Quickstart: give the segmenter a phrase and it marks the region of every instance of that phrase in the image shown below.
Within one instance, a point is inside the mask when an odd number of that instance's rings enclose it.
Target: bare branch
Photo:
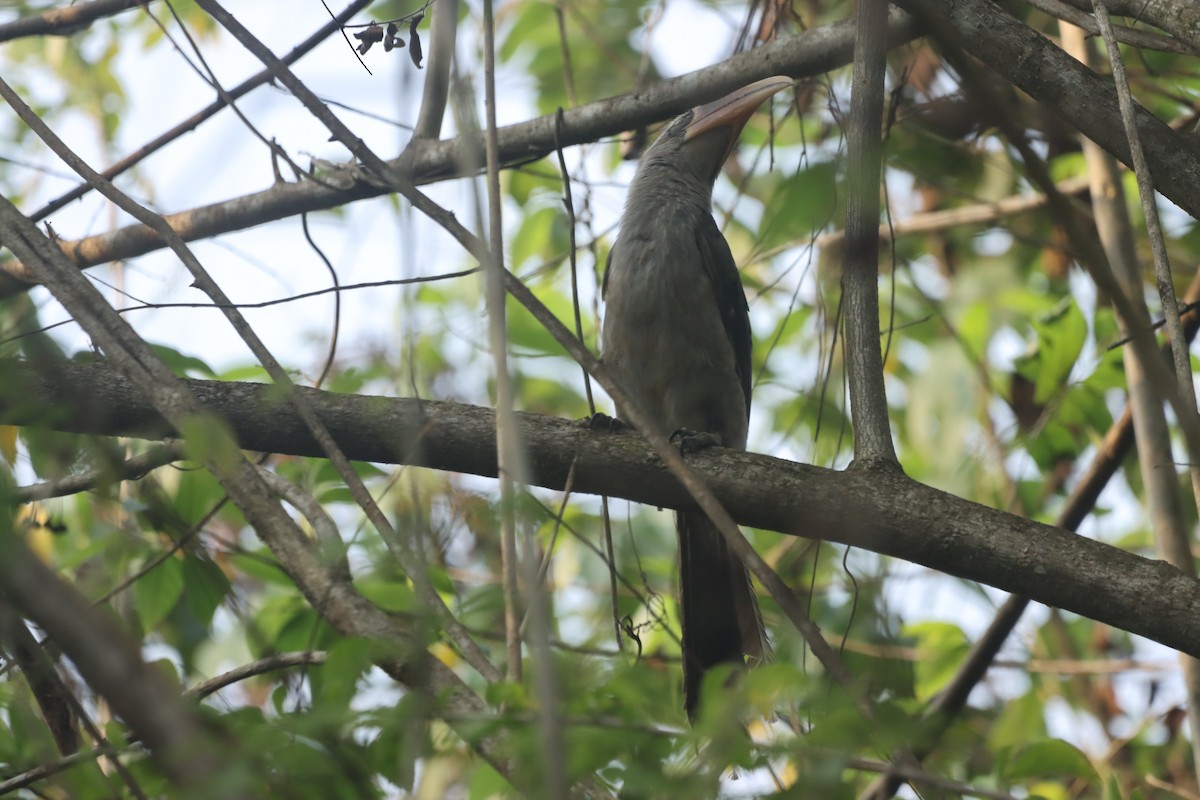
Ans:
[[[75,494],[118,482],[137,479],[160,467],[183,458],[184,448],[181,442],[168,442],[126,460],[117,465],[68,476],[58,480],[13,489],[11,497],[16,502],[27,502]]]
[[[1187,574],[1196,575],[1189,526],[1183,516],[1178,480],[1171,458],[1172,446],[1163,401],[1147,377],[1147,370],[1132,347],[1127,346],[1125,365],[1131,396],[1140,465],[1157,551],[1164,559]],[[1125,68],[1103,0],[1094,0],[1095,21],[1102,32],[1120,102],[1121,115],[1129,141],[1168,334],[1172,342],[1185,341],[1153,189],[1133,117],[1133,104]],[[1145,305],[1141,270],[1117,165],[1091,141],[1083,142],[1094,179],[1092,195],[1097,225],[1111,262],[1131,301]],[[1200,662],[1182,655],[1181,665],[1187,694],[1194,768],[1200,771]],[[1188,347],[1171,347],[1182,402],[1181,413],[1190,416],[1193,425],[1200,424]],[[1200,463],[1193,462],[1189,468],[1195,501],[1200,504]],[[1087,64],[1088,53],[1079,33],[1076,55]]]
[[[432,9],[431,40],[421,106],[413,136],[413,140],[426,139],[437,140],[440,136],[449,91],[451,66],[455,55],[455,46],[457,35],[459,0],[438,0]]]
[[[45,764],[12,776],[0,781],[0,797],[67,770],[77,765],[102,758],[117,756],[117,751],[111,747],[105,746],[90,750],[82,751],[49,764]]]
[[[1189,47],[1174,38],[1143,29],[1120,26],[1113,26],[1116,40],[1140,48],[1180,54],[1197,55],[1197,50]],[[1094,16],[1070,5],[1063,0],[1027,0],[1030,5],[1093,34],[1099,34],[1100,30]]]
[[[41,13],[24,17],[0,25],[0,42],[31,36],[48,35],[69,36],[85,28],[97,20],[134,8],[146,5],[151,0],[93,0],[93,1],[65,7],[51,9]]]
[[[120,159],[102,172],[103,177],[111,179],[123,173],[184,134],[192,131],[227,105],[227,100],[235,100],[270,80],[270,70],[263,70],[230,89],[204,108],[145,144],[134,152]],[[354,0],[341,13],[282,58],[288,64],[294,63],[324,40],[342,24],[361,9],[369,4],[370,0]],[[88,193],[92,187],[85,182],[45,205],[32,214],[31,218],[37,221],[42,219]]]
[[[972,55],[1127,165],[1132,164],[1127,140],[1120,122],[1119,103],[1112,82],[1098,75],[995,4],[981,0],[898,0],[899,6],[923,10],[959,40],[970,42]],[[1143,108],[1135,109],[1136,122],[1156,188],[1195,218],[1200,219],[1200,149]],[[978,36],[980,30],[988,30],[988,36]],[[1142,7],[1142,0],[1130,4]]]
[[[1166,31],[1178,39],[1188,43],[1194,53],[1200,52],[1200,8],[1191,0],[1111,0],[1106,4],[1111,14],[1128,17],[1140,22],[1148,23]],[[1092,9],[1091,0],[1065,0],[1079,9],[1090,13]]]
[[[1040,193],[1030,193],[1010,196],[995,201],[920,213],[879,226],[879,239],[883,242],[892,241],[902,236],[940,231],[963,225],[992,223],[1006,217],[1042,208],[1048,202],[1046,196]],[[1058,184],[1058,191],[1067,196],[1080,194],[1088,189],[1087,177],[1065,179]],[[842,246],[846,237],[846,230],[835,230],[817,237],[815,245],[819,248]],[[774,250],[762,254],[763,259],[774,254]]]
[[[854,435],[855,462],[896,461],[889,419],[879,335],[880,328],[878,279],[881,159],[887,0],[861,0],[857,6],[851,105],[848,135],[846,228],[847,232],[847,254],[842,279],[847,351],[847,366]]]
[[[1171,567],[1065,531],[942,493],[899,474],[833,471],[764,456],[717,449],[688,456],[688,465],[739,524],[843,543],[914,562],[1100,620],[1190,654],[1200,656],[1200,583]],[[336,394],[300,387],[351,459],[384,463],[405,463],[493,477],[497,476],[494,417],[492,410],[451,403]],[[518,427],[532,458],[531,484],[560,490],[575,459],[574,491],[622,497],[649,505],[676,508],[696,502],[636,435],[593,433],[577,422],[518,412]],[[60,364],[49,371],[9,363],[0,384],[15,389],[0,401],[0,422],[21,425],[42,424],[76,432],[156,438],[171,428],[125,377],[108,367]],[[281,402],[272,386],[186,379],[186,387],[211,410],[226,419],[243,448],[316,457],[324,455],[292,406]],[[54,421],[39,421],[45,408],[61,409]]]
[[[137,646],[107,614],[91,607],[85,599],[58,578],[12,534],[0,538],[0,592],[53,639],[92,688],[103,696],[154,754],[168,777],[181,786],[204,787],[219,773],[227,755],[219,738],[211,733],[195,711],[182,702],[165,676],[143,662]]]
[[[851,56],[853,24],[839,22],[735,56],[717,65],[642,89],[566,111],[558,139],[554,114],[497,130],[499,162],[507,167],[543,157],[555,150],[557,140],[563,147],[592,142],[682,112],[701,101],[718,97],[755,79],[783,73],[795,77],[813,76],[846,64]],[[325,210],[388,193],[391,188],[360,180],[353,169],[321,175],[322,183],[308,181],[276,185],[267,190],[163,217],[182,240],[193,241],[312,211]],[[65,252],[80,268],[141,255],[164,247],[163,240],[152,228],[138,223],[101,235],[61,243]],[[466,143],[461,138],[440,141],[414,140],[400,157],[387,163],[416,186],[459,176]],[[0,298],[27,289],[34,280],[29,269],[17,258],[0,264]],[[889,40],[895,44],[916,36],[916,26],[907,15],[895,11],[889,18]]]
[[[62,756],[68,756],[77,751],[80,743],[75,714],[78,702],[59,675],[56,660],[34,636],[12,606],[0,599],[0,643],[4,644],[7,657],[19,667],[41,711],[43,720]]]
[[[241,666],[194,685],[184,691],[183,697],[201,699],[235,683],[270,672],[301,666],[325,664],[328,654],[323,651],[304,651],[296,652],[277,653]]]

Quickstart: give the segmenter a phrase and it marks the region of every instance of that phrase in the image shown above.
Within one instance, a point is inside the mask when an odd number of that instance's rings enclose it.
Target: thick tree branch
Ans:
[[[1131,164],[1128,142],[1121,124],[1118,99],[1111,81],[1094,73],[1044,37],[988,0],[896,0],[896,4],[910,10],[927,13],[961,42],[969,42],[971,54],[1127,165]],[[1136,109],[1135,117],[1156,189],[1194,217],[1200,220],[1200,149],[1143,108]]]
[[[1122,43],[1145,49],[1159,50],[1181,54],[1196,54],[1196,51],[1174,38],[1142,29],[1119,26],[1113,26],[1116,39]],[[1092,34],[1099,34],[1099,27],[1093,15],[1068,4],[1065,0],[1027,0],[1029,4],[1063,21],[1076,26]],[[1086,4],[1087,0],[1081,0]]]
[[[889,470],[858,470],[842,473],[754,454],[719,450],[691,455],[687,460],[737,522],[787,534],[822,538],[919,563],[936,570],[988,584],[1110,624],[1200,657],[1200,583],[1166,564],[1137,556],[1084,537],[948,495]],[[458,404],[329,393],[301,388],[348,456],[356,460],[410,464],[495,477],[494,413],[489,409]],[[694,502],[637,435],[595,433],[574,422],[532,414],[518,414],[518,426],[529,451],[531,483],[561,490],[574,460],[574,491],[622,497],[651,505],[675,508]],[[9,362],[0,373],[0,384],[14,389],[0,401],[0,422],[98,434],[159,438],[171,429],[128,380],[108,367],[61,363],[44,370]],[[207,408],[227,419],[242,448],[317,457],[322,453],[295,411],[271,386],[188,380],[185,384]]]
[[[968,656],[945,687],[927,707],[923,715],[925,722],[916,754],[920,759],[932,752],[935,744],[961,712],[974,688],[984,677],[1005,642],[1011,634],[1030,603],[1027,597],[1012,594],[999,609],[987,629],[976,639]],[[1122,466],[1134,446],[1134,431],[1132,409],[1128,404],[1119,420],[1112,425],[1096,449],[1091,462],[1076,483],[1055,521],[1055,526],[1074,532],[1092,512],[1100,495],[1112,477]],[[860,796],[870,798],[891,797],[899,787],[900,781],[893,777],[881,777]],[[1189,313],[1185,320],[1185,340],[1190,343],[1200,327],[1200,315]],[[1185,296],[1189,299],[1200,297],[1200,273],[1194,276]],[[1164,359],[1168,359],[1170,354],[1163,352]]]
[[[92,0],[94,1],[66,7],[50,9],[39,14],[30,15],[0,25],[0,42],[31,36],[48,35],[66,36],[74,34],[97,20],[146,4],[149,0]]]
[[[713,99],[757,79],[780,74],[804,78],[843,66],[850,61],[854,28],[852,22],[838,22],[743,53],[711,67],[629,93],[564,111],[558,142],[562,147],[592,142],[681,113],[704,100]],[[165,216],[172,228],[186,241],[206,238],[307,212],[325,210],[388,193],[388,188],[358,180],[354,170],[323,174],[321,184],[310,181],[278,184],[267,190]],[[145,225],[135,224],[104,234],[61,243],[65,252],[81,268],[145,254],[165,246],[158,234]],[[414,184],[426,184],[459,175],[465,148],[475,146],[458,138],[440,141],[414,140],[401,156],[388,163]],[[497,129],[499,162],[506,167],[544,157],[556,149],[555,114]],[[17,259],[0,263],[0,298],[22,291],[35,281],[27,267]],[[903,13],[893,12],[889,18],[889,39],[892,45],[915,37],[916,25]]]
[[[1121,16],[1129,17],[1143,23],[1149,23],[1167,32],[1178,39],[1189,44],[1194,52],[1200,52],[1200,6],[1192,0],[1107,0],[1106,6],[1111,14]],[[1065,0],[1078,9],[1091,13],[1092,9],[1091,0]]]

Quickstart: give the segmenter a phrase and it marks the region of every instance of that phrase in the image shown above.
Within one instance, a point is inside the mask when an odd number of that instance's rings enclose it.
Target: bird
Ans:
[[[789,78],[778,76],[762,79],[674,118],[642,155],[627,196],[617,238],[609,254],[602,285],[605,312],[602,326],[601,357],[614,382],[648,415],[650,420],[685,449],[713,444],[745,450],[751,400],[751,332],[748,307],[736,262],[711,213],[714,183],[749,118],[768,97],[795,84]],[[675,513],[680,560],[680,594],[685,712],[694,723],[705,672],[724,662],[737,665],[764,660],[770,653],[757,601],[745,567],[704,512],[694,506]],[[628,422],[625,410],[617,403],[617,418]]]

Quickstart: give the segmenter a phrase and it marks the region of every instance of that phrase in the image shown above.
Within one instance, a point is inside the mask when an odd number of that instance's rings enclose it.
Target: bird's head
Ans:
[[[679,116],[668,125],[643,157],[643,165],[667,165],[702,186],[711,188],[722,166],[732,150],[743,128],[756,109],[770,96],[795,84],[790,78],[775,76],[754,82],[712,102],[697,107]]]

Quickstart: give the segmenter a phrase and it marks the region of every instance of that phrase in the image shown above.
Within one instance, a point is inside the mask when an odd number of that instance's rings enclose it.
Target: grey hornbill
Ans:
[[[643,155],[628,194],[618,238],[609,255],[603,286],[605,309],[602,336],[603,359],[614,379],[667,435],[683,435],[682,445],[713,443],[744,450],[746,444],[751,392],[751,334],[747,304],[736,264],[711,212],[713,184],[747,120],[765,99],[794,83],[783,76],[757,81],[718,100],[686,112],[671,122]],[[702,510],[679,510],[676,521],[680,552],[680,582],[685,708],[690,719],[695,717],[702,678],[707,670],[720,663],[744,664],[744,656],[760,660],[769,652],[759,610],[746,570]]]

